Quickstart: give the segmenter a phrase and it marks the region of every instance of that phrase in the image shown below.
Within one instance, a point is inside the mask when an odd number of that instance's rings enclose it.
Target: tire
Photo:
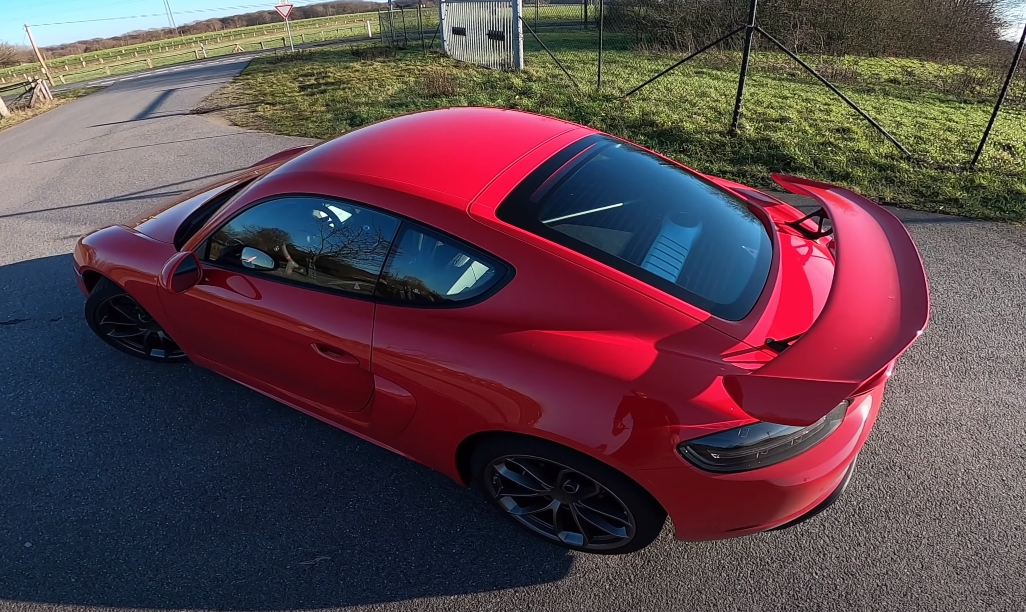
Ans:
[[[641,486],[620,472],[594,459],[562,446],[541,439],[509,435],[500,435],[480,440],[471,454],[470,465],[473,482],[491,502],[519,526],[538,537],[568,549],[597,554],[627,554],[644,548],[658,536],[665,522],[666,512]]]
[[[186,355],[155,320],[127,292],[107,278],[101,278],[92,289],[85,303],[84,314],[89,327],[104,342],[125,353],[142,359],[164,363],[181,363],[189,361]]]

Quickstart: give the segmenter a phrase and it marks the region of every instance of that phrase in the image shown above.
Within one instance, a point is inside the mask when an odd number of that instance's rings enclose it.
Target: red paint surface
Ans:
[[[261,176],[182,248],[192,252],[225,221],[262,198],[284,193],[314,193],[365,203],[433,226],[480,247],[514,267],[515,277],[495,295],[470,307],[446,309],[411,308],[310,290],[205,265],[200,284],[176,296],[160,287],[160,272],[177,251],[169,243],[179,222],[202,203],[202,189],[131,223],[100,230],[81,239],[74,252],[77,272],[102,274],[128,290],[198,363],[296,408],[461,480],[456,449],[470,436],[484,432],[512,432],[548,439],[592,456],[627,474],[650,492],[670,514],[680,538],[694,540],[728,537],[772,528],[808,511],[833,490],[865,441],[880,406],[888,368],[925,326],[929,308],[922,263],[904,228],[879,206],[840,188],[783,178],[782,185],[820,199],[833,219],[837,240],[808,241],[783,223],[801,218],[801,212],[767,195],[725,180],[715,181],[745,198],[772,231],[775,255],[767,287],[750,315],[739,322],[721,320],[607,266],[496,220],[494,209],[521,180],[557,151],[594,130],[526,113],[485,109],[456,109],[420,113],[373,125],[312,149],[287,152],[238,176]],[[762,419],[793,423],[813,422],[850,395],[856,397],[841,428],[812,450],[780,464],[740,474],[710,474],[682,460],[675,447],[682,441]],[[806,334],[780,356],[764,347],[765,338]]]

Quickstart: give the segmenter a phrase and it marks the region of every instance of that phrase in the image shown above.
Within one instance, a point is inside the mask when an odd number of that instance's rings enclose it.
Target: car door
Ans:
[[[404,221],[394,242],[387,263],[378,283],[375,319],[373,374],[395,385],[414,398],[418,405],[448,406],[454,408],[458,405],[490,405],[499,410],[514,403],[507,399],[510,390],[492,383],[500,371],[518,364],[503,357],[503,336],[514,329],[495,323],[510,313],[490,308],[484,302],[513,277],[512,268],[497,259],[453,237],[416,223]],[[414,413],[394,409],[388,427],[400,430],[408,424]],[[383,394],[375,402],[375,411],[380,411],[387,400]],[[450,413],[442,412],[438,418],[451,418]],[[463,431],[453,426],[449,432]]]
[[[329,198],[292,196],[265,201],[249,207],[212,233],[202,250],[203,280],[182,294],[164,296],[166,310],[175,321],[177,339],[190,356],[211,362],[230,375],[266,387],[330,419],[366,408],[375,387],[370,370],[375,284],[400,221],[373,209]]]

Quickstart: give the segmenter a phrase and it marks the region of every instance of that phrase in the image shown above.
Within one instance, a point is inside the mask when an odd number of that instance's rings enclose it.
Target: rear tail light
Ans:
[[[678,449],[682,456],[697,467],[708,471],[724,473],[749,471],[778,463],[796,456],[810,449],[834,432],[843,420],[853,400],[847,398],[819,421],[805,427],[782,425],[765,422],[759,422],[680,443]]]

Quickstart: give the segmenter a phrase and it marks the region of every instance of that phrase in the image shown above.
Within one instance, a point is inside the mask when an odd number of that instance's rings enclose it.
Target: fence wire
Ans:
[[[426,50],[440,48],[441,44],[439,28],[440,18],[438,7],[418,4],[412,6],[397,5],[390,8],[386,8],[378,10],[379,37],[382,44],[386,46],[398,48],[412,48]]]
[[[858,146],[900,152],[943,165],[964,165],[973,157],[1008,73],[1017,44],[993,35],[1003,27],[995,0],[940,4],[932,0],[759,0],[739,123],[731,123],[743,64],[745,35],[753,0],[523,0],[525,66],[545,74],[565,74],[569,85],[589,94],[626,99],[647,107],[650,115],[683,115],[706,121],[718,113],[720,125],[758,132],[761,125],[818,120]],[[1026,67],[1021,66],[1010,86],[992,137],[994,154],[1022,155],[1026,133]],[[392,15],[403,31],[390,37],[406,46],[437,32],[437,7],[413,9],[435,20],[410,35],[410,16]],[[381,22],[382,41],[386,41],[389,26]]]

